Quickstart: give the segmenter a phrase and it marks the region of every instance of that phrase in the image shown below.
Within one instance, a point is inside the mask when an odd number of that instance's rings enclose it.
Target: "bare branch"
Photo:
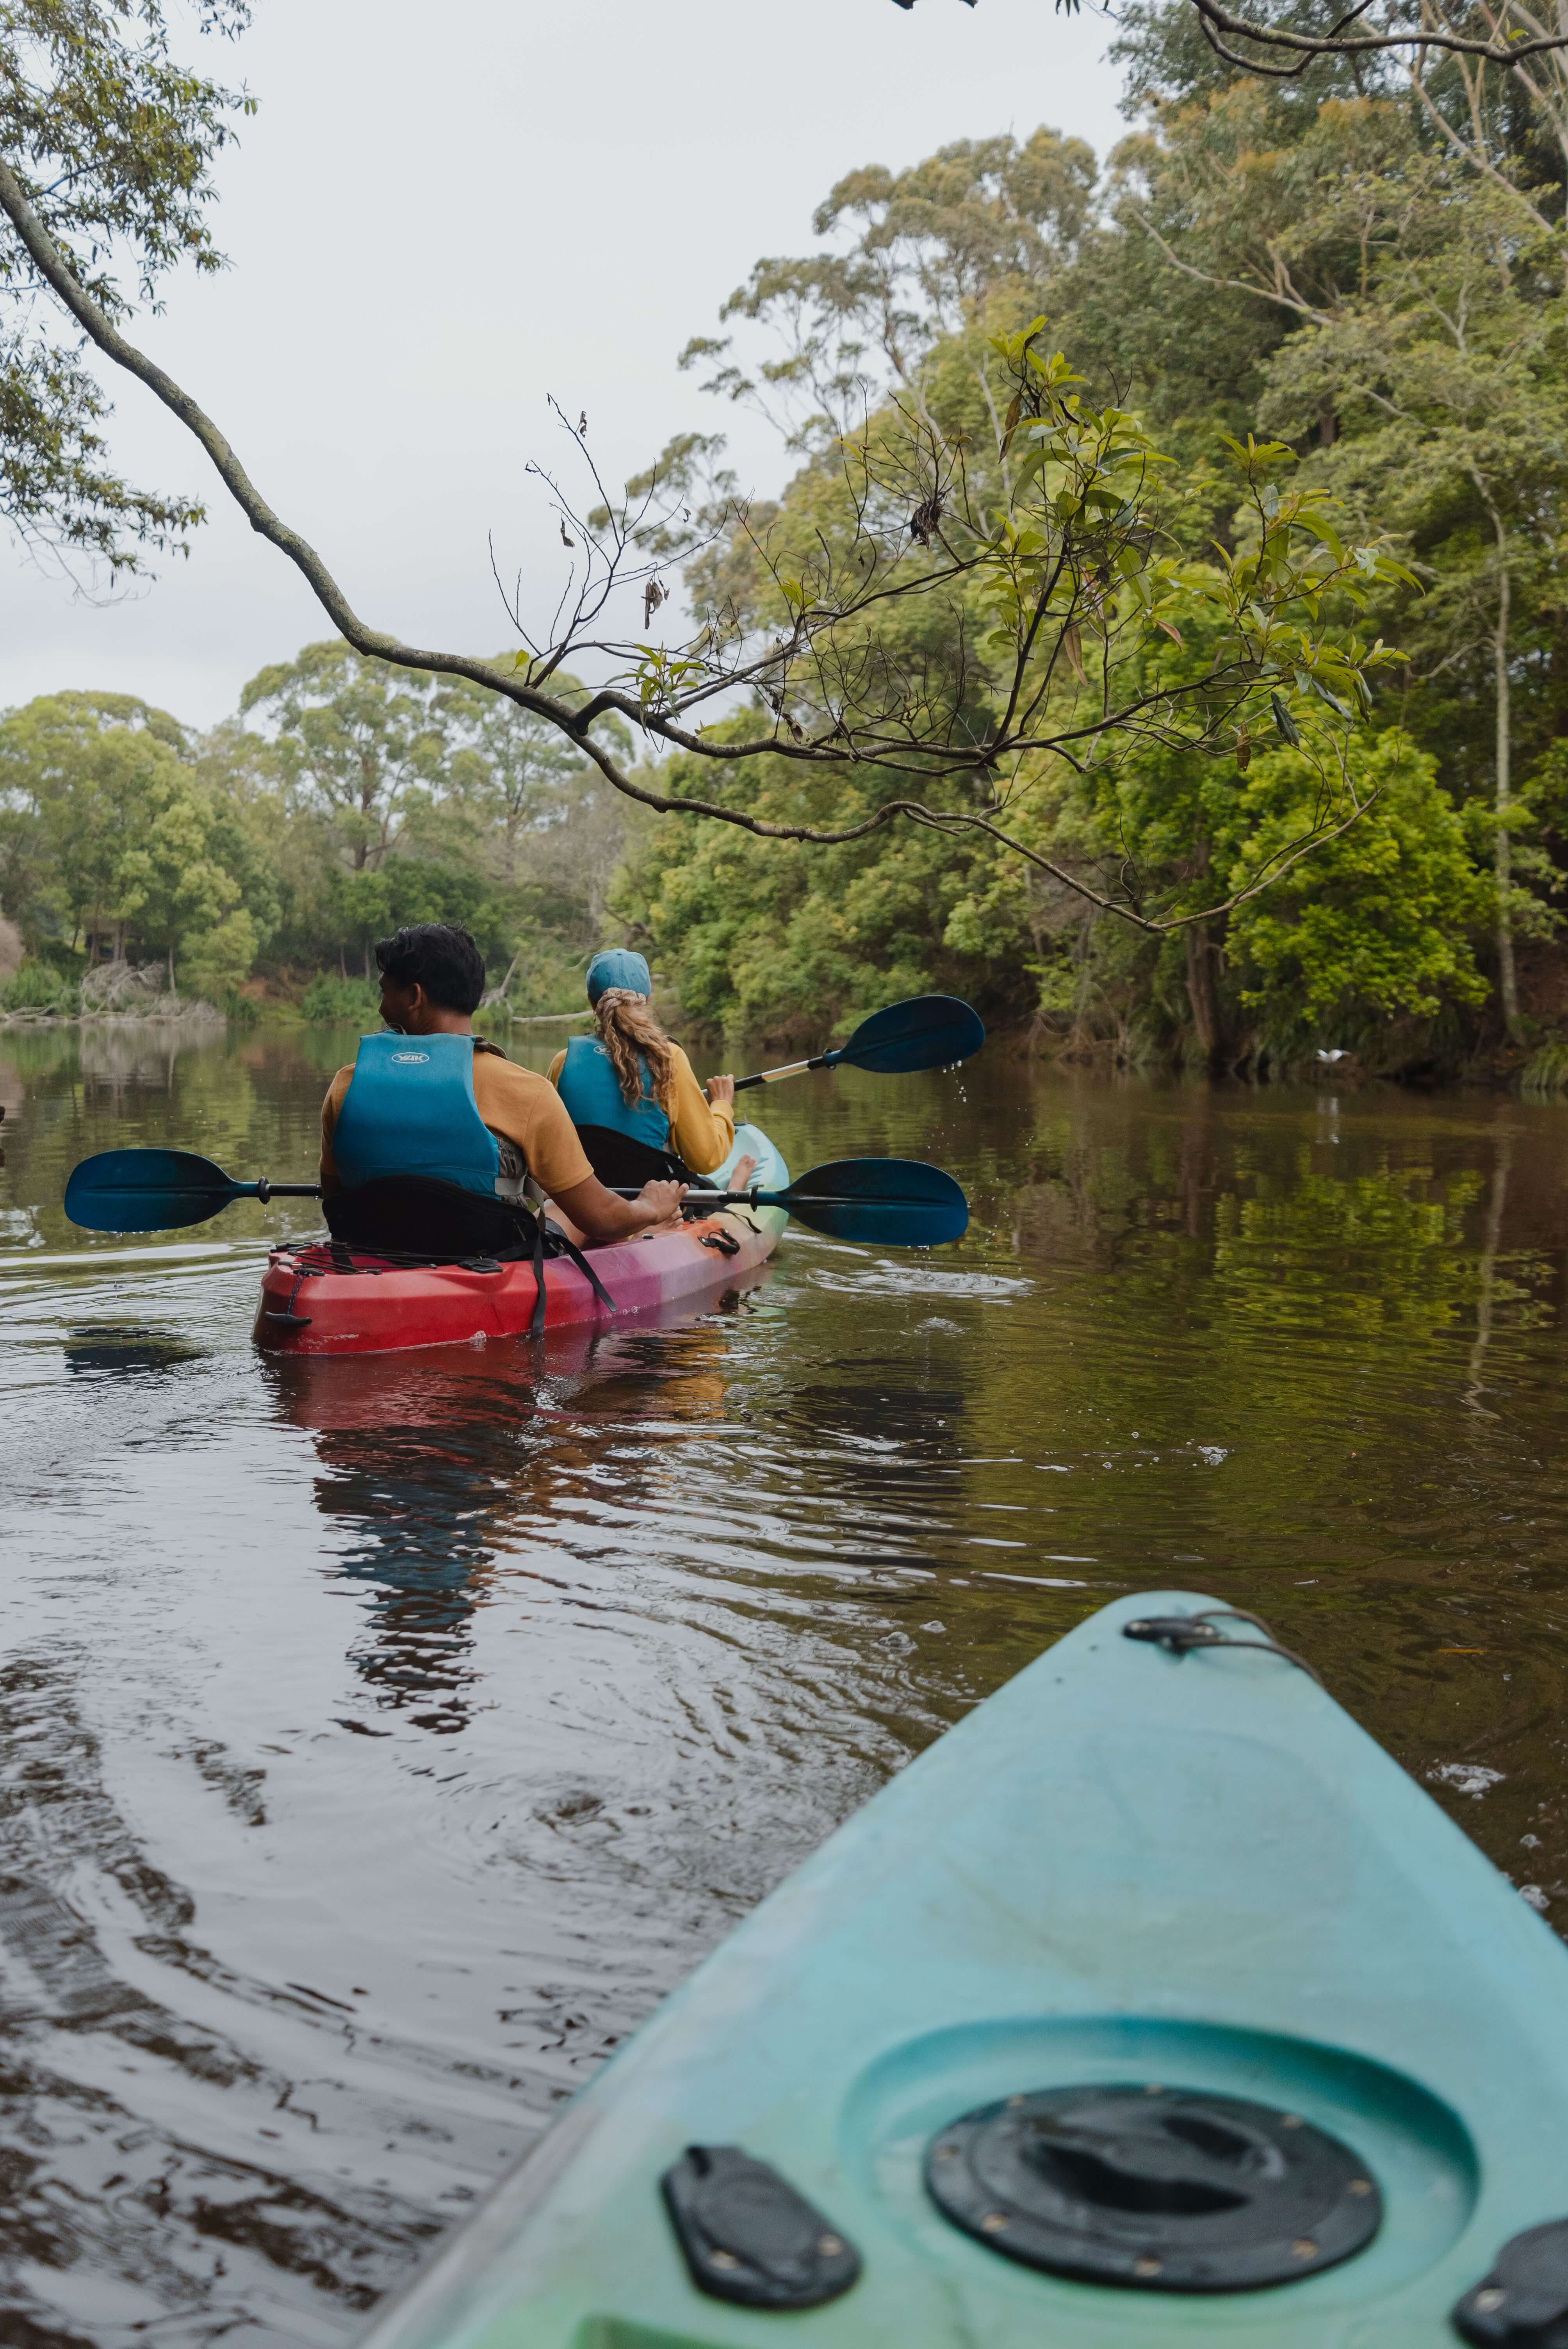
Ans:
[[[1365,56],[1421,46],[1513,69],[1532,56],[1568,48],[1568,29],[1513,41],[1495,31],[1486,38],[1445,29],[1428,21],[1419,27],[1346,33],[1347,17],[1324,34],[1314,34],[1236,15],[1220,0],[1191,0],[1209,44],[1225,60],[1243,71],[1271,78],[1289,78],[1302,73],[1315,58],[1326,56]],[[1260,50],[1295,58],[1293,65],[1268,63],[1230,47],[1233,40],[1245,40]]]

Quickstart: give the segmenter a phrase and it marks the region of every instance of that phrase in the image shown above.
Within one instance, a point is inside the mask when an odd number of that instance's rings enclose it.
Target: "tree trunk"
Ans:
[[[169,992],[173,995],[176,991],[174,947],[171,942],[167,948],[167,966]]]
[[[1511,703],[1508,662],[1511,608],[1511,578],[1507,569],[1501,569],[1497,624],[1494,640],[1495,701],[1496,705],[1495,803],[1499,820],[1494,837],[1494,866],[1498,897],[1498,946],[1501,991],[1505,1026],[1510,1040],[1517,1040],[1521,1032],[1515,962],[1509,900],[1511,883],[1511,838],[1504,820],[1511,796]]]
[[[1221,1019],[1218,988],[1218,944],[1210,936],[1207,925],[1192,923],[1185,929],[1186,982],[1191,1010],[1194,1034],[1204,1064],[1212,1069],[1218,1055],[1221,1040]]]

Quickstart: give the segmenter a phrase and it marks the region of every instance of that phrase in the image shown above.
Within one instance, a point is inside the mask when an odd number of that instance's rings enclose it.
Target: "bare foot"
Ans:
[[[758,1162],[754,1155],[748,1154],[739,1158],[727,1182],[727,1188],[737,1191],[747,1189],[756,1171]]]

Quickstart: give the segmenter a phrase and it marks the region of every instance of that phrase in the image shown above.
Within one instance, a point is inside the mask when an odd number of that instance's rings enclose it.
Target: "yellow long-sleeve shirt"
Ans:
[[[696,1080],[685,1051],[676,1044],[671,1046],[675,1072],[675,1102],[671,1123],[670,1145],[693,1174],[709,1174],[722,1164],[735,1147],[735,1113],[730,1104],[710,1105]],[[566,1054],[564,1050],[556,1054],[546,1071],[551,1084],[558,1086]]]

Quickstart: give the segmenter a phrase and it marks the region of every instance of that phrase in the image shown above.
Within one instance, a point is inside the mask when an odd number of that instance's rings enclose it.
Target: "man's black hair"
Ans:
[[[465,928],[438,923],[422,923],[401,927],[392,937],[377,942],[374,951],[380,971],[401,985],[420,984],[434,1005],[469,1014],[479,1007],[485,987],[485,964],[473,937]]]

